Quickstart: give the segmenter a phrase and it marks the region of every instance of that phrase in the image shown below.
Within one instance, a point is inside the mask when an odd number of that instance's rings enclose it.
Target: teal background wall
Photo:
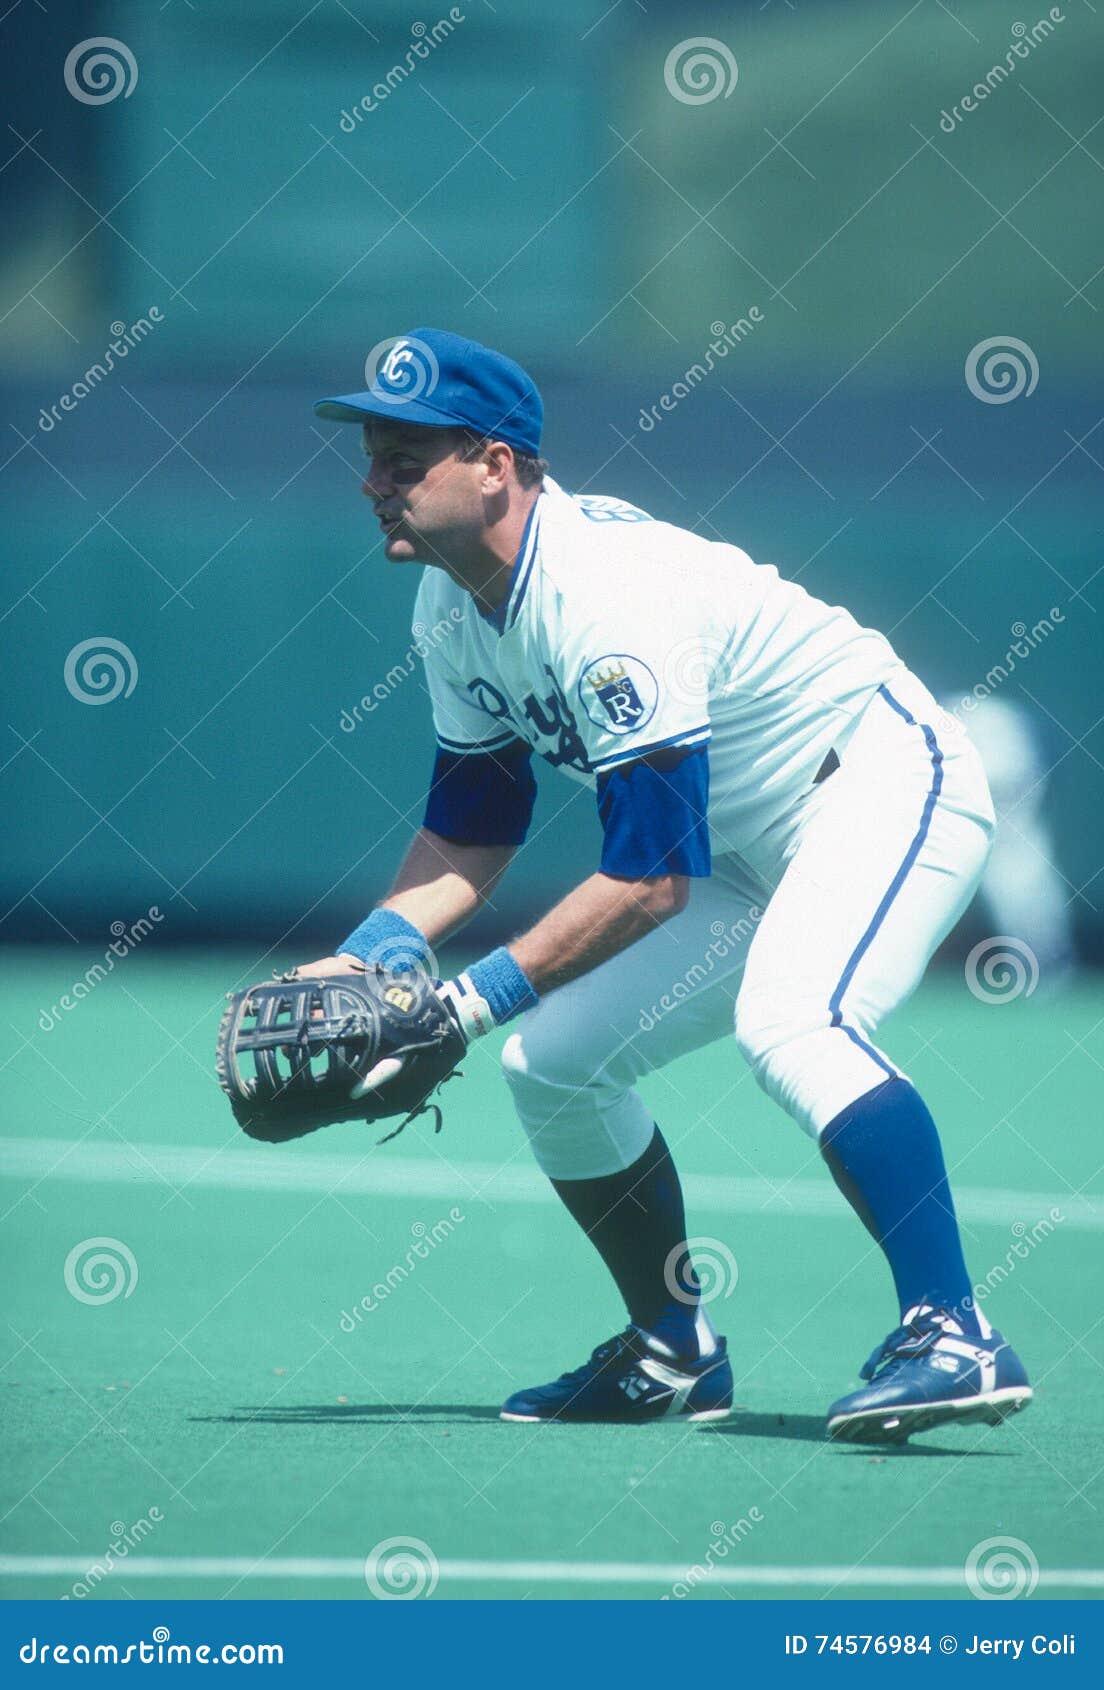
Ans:
[[[386,566],[358,490],[357,432],[315,422],[311,399],[361,384],[365,355],[381,337],[430,321],[491,341],[530,365],[546,393],[548,457],[566,486],[624,495],[662,516],[733,540],[884,630],[933,687],[966,692],[1004,659],[1015,627],[1061,611],[1060,626],[1002,686],[1034,711],[1047,747],[1057,855],[1086,948],[1099,949],[1104,740],[1100,707],[1101,309],[1102,18],[1079,1],[951,134],[939,122],[1036,18],[999,2],[734,6],[466,3],[451,31],[348,132],[341,120],[449,9],[230,0],[220,6],[22,6],[0,26],[22,67],[14,89],[3,314],[6,744],[3,935],[88,940],[158,904],[162,939],[234,935],[325,946],[379,894],[417,820],[432,754],[428,704],[416,671],[350,734],[340,721],[407,652],[415,576]],[[575,880],[599,840],[588,796],[543,768],[535,831],[483,926],[509,926]],[[62,68],[73,43],[100,34],[125,41],[139,69],[130,96],[93,106],[67,93]],[[1035,391],[1004,405],[978,401],[963,376],[970,349],[995,335],[1027,342],[1039,369]],[[696,34],[722,40],[739,66],[729,97],[685,104],[665,86],[667,54]],[[96,635],[126,644],[138,677],[129,696],[89,707],[65,688],[66,655]],[[104,352],[116,322],[133,323],[155,306],[163,320],[49,432],[39,420]],[[639,419],[705,353],[714,330],[757,305],[763,322],[650,430]]]

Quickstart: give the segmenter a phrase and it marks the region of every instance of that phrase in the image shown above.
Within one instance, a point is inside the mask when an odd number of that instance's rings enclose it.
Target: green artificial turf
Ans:
[[[639,1571],[699,1566],[728,1526],[727,1581],[693,1581],[695,1597],[970,1594],[966,1584],[836,1582],[817,1569],[961,1570],[973,1546],[995,1535],[1020,1539],[1042,1570],[1039,1595],[1090,1594],[1061,1586],[1061,1572],[1101,1567],[1101,1213],[1100,1093],[1104,1006],[1098,986],[1001,1005],[976,1002],[957,973],[934,978],[894,1020],[885,1042],[923,1091],[941,1125],[976,1279],[1003,1265],[987,1309],[1024,1356],[1038,1388],[1031,1411],[999,1429],[947,1429],[898,1452],[829,1446],[823,1439],[823,1411],[896,1318],[887,1271],[865,1233],[841,1206],[810,1142],[759,1094],[728,1043],[682,1060],[644,1087],[692,1190],[690,1233],[731,1250],[739,1279],[711,1308],[732,1349],[739,1408],[722,1427],[533,1427],[500,1423],[496,1408],[509,1391],[575,1365],[624,1318],[595,1254],[536,1180],[488,1039],[445,1095],[445,1130],[435,1139],[426,1116],[386,1148],[355,1124],[279,1149],[242,1141],[212,1077],[211,1054],[223,992],[250,963],[246,956],[201,952],[131,957],[45,1033],[37,1019],[71,982],[72,957],[60,951],[10,954],[6,1020],[25,1040],[7,1066],[4,1198],[8,1305],[0,1397],[6,1410],[2,1510],[6,1595],[59,1596],[153,1509],[154,1527],[110,1574],[92,1579],[92,1596],[369,1596],[359,1564],[388,1538],[417,1539],[438,1571],[436,1597],[661,1597],[674,1583]],[[99,1237],[125,1244],[138,1268],[128,1296],[82,1303],[66,1285],[65,1262],[77,1245]],[[237,1570],[200,1578],[185,1573],[195,1558],[231,1558]],[[364,1190],[379,1169],[391,1190]],[[1054,1204],[1062,1217],[1031,1237]],[[765,1584],[732,1581],[760,1568]],[[67,1570],[35,1570],[45,1555]]]

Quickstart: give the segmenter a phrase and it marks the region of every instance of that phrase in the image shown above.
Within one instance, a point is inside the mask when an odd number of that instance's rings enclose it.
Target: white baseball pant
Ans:
[[[965,910],[977,885],[992,839],[995,819],[980,758],[957,721],[942,711],[921,683],[904,669],[876,693],[841,742],[840,766],[744,855],[715,855],[710,879],[692,881],[689,906],[638,943],[549,995],[519,1019],[502,1052],[505,1075],[540,1168],[552,1179],[598,1178],[632,1166],[650,1143],[655,1121],[634,1086],[641,1075],[730,1035],[762,1088],[814,1138],[843,1109],[901,1069],[872,1041],[881,1020],[914,991],[935,948]]]

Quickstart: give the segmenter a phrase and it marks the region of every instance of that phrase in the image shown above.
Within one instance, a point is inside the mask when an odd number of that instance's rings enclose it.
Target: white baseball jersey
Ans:
[[[709,745],[709,844],[714,855],[743,850],[808,792],[823,761],[881,685],[903,670],[885,637],[860,626],[846,610],[826,605],[737,549],[657,520],[617,498],[568,494],[547,477],[520,549],[508,598],[492,620],[439,566],[425,568],[414,612],[415,636],[422,645],[438,743],[452,753],[494,751],[521,737],[545,760],[593,787],[598,775],[662,747]]]

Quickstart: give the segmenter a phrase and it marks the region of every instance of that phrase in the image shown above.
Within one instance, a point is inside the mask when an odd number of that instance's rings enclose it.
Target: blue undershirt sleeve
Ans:
[[[524,841],[532,815],[537,786],[530,762],[531,746],[519,739],[494,752],[458,754],[438,747],[423,823],[426,828],[459,844],[516,845]]]
[[[703,878],[711,874],[711,856],[707,821],[709,778],[708,745],[703,744],[690,748],[676,747],[658,751],[597,776],[598,813],[605,834],[600,867],[603,873],[635,879],[671,874]]]

